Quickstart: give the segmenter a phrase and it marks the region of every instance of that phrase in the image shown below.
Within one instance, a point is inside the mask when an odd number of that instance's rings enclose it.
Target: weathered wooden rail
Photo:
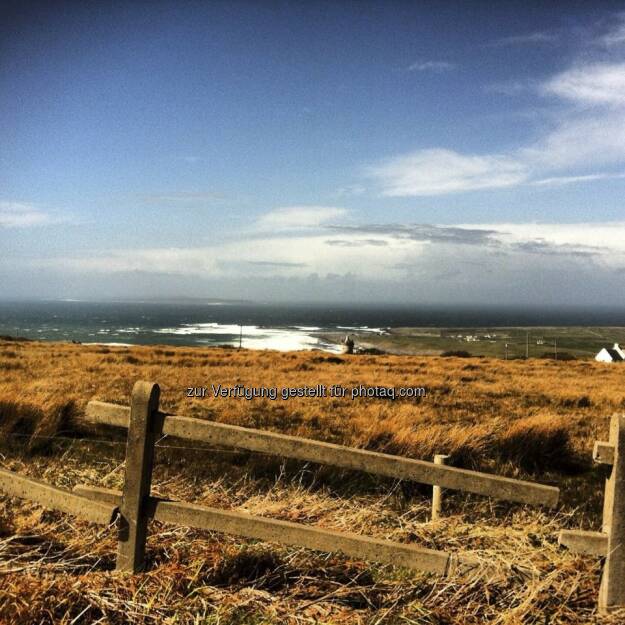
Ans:
[[[447,466],[432,462],[411,459],[276,433],[185,417],[158,413],[154,416],[155,427],[158,433],[180,438],[275,455],[283,457],[367,472],[374,474],[478,494],[510,501],[536,505],[556,506],[559,495],[559,488]],[[86,417],[89,422],[129,428],[131,408],[92,400],[87,406]]]
[[[571,530],[561,530],[558,542],[575,552],[605,557],[598,601],[599,611],[604,614],[625,608],[625,415],[614,415],[610,419],[609,442],[596,441],[593,453],[593,460],[610,468],[605,484],[602,531],[594,532]]]
[[[118,505],[107,502],[98,502],[71,492],[49,485],[42,481],[31,478],[27,478],[11,471],[0,469],[0,491],[12,497],[25,498],[35,502],[45,507],[55,509],[78,517],[91,522],[106,525],[113,523],[118,511]]]
[[[187,503],[167,500],[150,495],[155,441],[163,435],[243,449],[429,484],[439,488],[454,489],[526,504],[552,506],[558,502],[559,490],[553,487],[447,466],[439,458],[437,462],[421,461],[269,432],[167,414],[159,411],[159,386],[148,382],[136,382],[129,407],[95,401],[89,402],[86,412],[86,419],[93,423],[128,428],[123,491],[117,491],[79,484],[72,494],[3,470],[0,474],[0,489],[10,495],[32,499],[45,506],[56,508],[96,522],[109,522],[117,512],[119,521],[117,569],[136,573],[144,567],[145,547],[149,519],[328,552],[339,551],[349,556],[403,566],[442,575],[471,570],[480,565],[467,556],[401,543]]]
[[[296,523],[260,517],[237,512],[149,497],[144,510],[146,517],[167,523],[237,535],[271,542],[275,542],[329,552],[339,551],[349,556],[413,568],[443,575],[447,574],[458,563],[445,552],[342,532],[301,525]],[[122,506],[123,492],[93,486],[79,485],[74,488],[74,493],[114,506]]]

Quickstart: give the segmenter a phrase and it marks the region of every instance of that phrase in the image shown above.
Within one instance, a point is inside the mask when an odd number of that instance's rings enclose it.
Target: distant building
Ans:
[[[595,360],[599,362],[621,362],[625,361],[625,351],[616,342],[612,348],[602,348],[596,356]]]
[[[345,339],[343,341],[343,353],[349,354],[353,354],[354,352],[354,341],[351,337],[350,335],[346,335]]]

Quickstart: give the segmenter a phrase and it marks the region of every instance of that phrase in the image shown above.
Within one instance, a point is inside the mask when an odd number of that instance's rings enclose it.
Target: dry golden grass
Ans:
[[[594,614],[599,575],[599,560],[570,554],[555,544],[561,527],[598,528],[602,496],[602,474],[589,463],[593,440],[606,434],[605,416],[625,407],[621,368],[588,362],[518,361],[401,356],[334,356],[318,353],[281,353],[191,348],[149,347],[122,348],[0,341],[0,465],[69,488],[80,482],[120,488],[123,478],[124,434],[88,428],[80,421],[87,401],[94,398],[126,404],[136,379],[158,381],[165,411],[421,458],[448,452],[454,464],[556,484],[562,488],[562,505],[553,513],[461,494],[445,494],[445,519],[428,523],[429,488],[247,453],[189,448],[190,442],[164,440],[159,443],[153,489],[174,498],[455,551],[469,551],[489,562],[498,562],[508,575],[490,580],[445,579],[204,532],[152,524],[148,548],[150,571],[132,578],[112,572],[115,550],[114,534],[23,502],[0,497],[0,623],[205,623],[209,624],[338,623],[492,624],[623,622],[623,618],[601,619]],[[428,396],[418,400],[305,398],[282,401],[186,397],[186,387],[212,384],[290,387],[319,384],[425,386]]]

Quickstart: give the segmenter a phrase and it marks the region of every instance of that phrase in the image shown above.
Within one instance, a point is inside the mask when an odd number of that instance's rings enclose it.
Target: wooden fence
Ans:
[[[595,462],[607,466],[609,471],[605,484],[602,532],[594,532],[571,530],[561,530],[558,542],[576,552],[605,557],[598,602],[600,613],[608,613],[625,607],[625,415],[613,415],[610,421],[609,442],[596,441],[592,455]]]
[[[155,442],[162,435],[238,448],[429,484],[439,488],[454,489],[521,503],[554,507],[558,501],[559,490],[553,487],[447,466],[442,457],[435,462],[421,461],[275,433],[166,414],[159,411],[159,386],[148,382],[136,382],[129,407],[95,401],[87,405],[86,417],[89,422],[128,428],[123,492],[79,484],[72,493],[0,469],[0,489],[12,496],[23,497],[94,522],[109,523],[118,513],[118,546],[117,569],[136,573],[144,567],[146,537],[149,519],[329,552],[340,552],[353,557],[398,565],[442,575],[447,575],[475,568],[479,563],[467,556],[374,538],[154,497],[150,493]],[[563,532],[561,541],[569,546],[582,546],[586,551],[601,555],[608,554],[601,590],[600,605],[605,609],[624,604],[625,555],[619,541],[625,528],[625,492],[623,488],[625,453],[619,453],[625,433],[622,417],[613,421],[610,444],[597,444],[595,456],[599,461],[612,463],[612,474],[607,483],[604,534]]]
[[[557,488],[416,460],[264,431],[161,413],[158,409],[159,388],[156,384],[138,382],[134,388],[130,407],[93,401],[87,405],[86,417],[89,422],[128,428],[125,483],[123,493],[86,486],[76,487],[77,494],[120,507],[123,526],[120,535],[117,567],[123,570],[138,571],[143,565],[147,523],[149,518],[172,523],[325,551],[339,551],[349,556],[405,566],[444,575],[474,566],[472,559],[440,551],[367,537],[184,503],[166,501],[149,496],[155,438],[163,435],[277,455],[284,457],[347,468],[510,500],[529,504],[555,506],[560,492]]]

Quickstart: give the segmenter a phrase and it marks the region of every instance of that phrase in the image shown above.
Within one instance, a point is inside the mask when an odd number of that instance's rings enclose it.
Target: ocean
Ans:
[[[286,350],[319,349],[338,352],[340,347],[323,336],[331,333],[383,333],[392,327],[456,327],[460,328],[530,326],[625,326],[625,310],[502,307],[496,308],[427,306],[423,305],[383,306],[320,304],[279,304],[212,302],[94,302],[61,300],[63,301],[0,302],[0,335],[19,336],[33,339],[90,343],[138,345],[159,344],[189,346],[232,345],[252,349],[269,349]]]

